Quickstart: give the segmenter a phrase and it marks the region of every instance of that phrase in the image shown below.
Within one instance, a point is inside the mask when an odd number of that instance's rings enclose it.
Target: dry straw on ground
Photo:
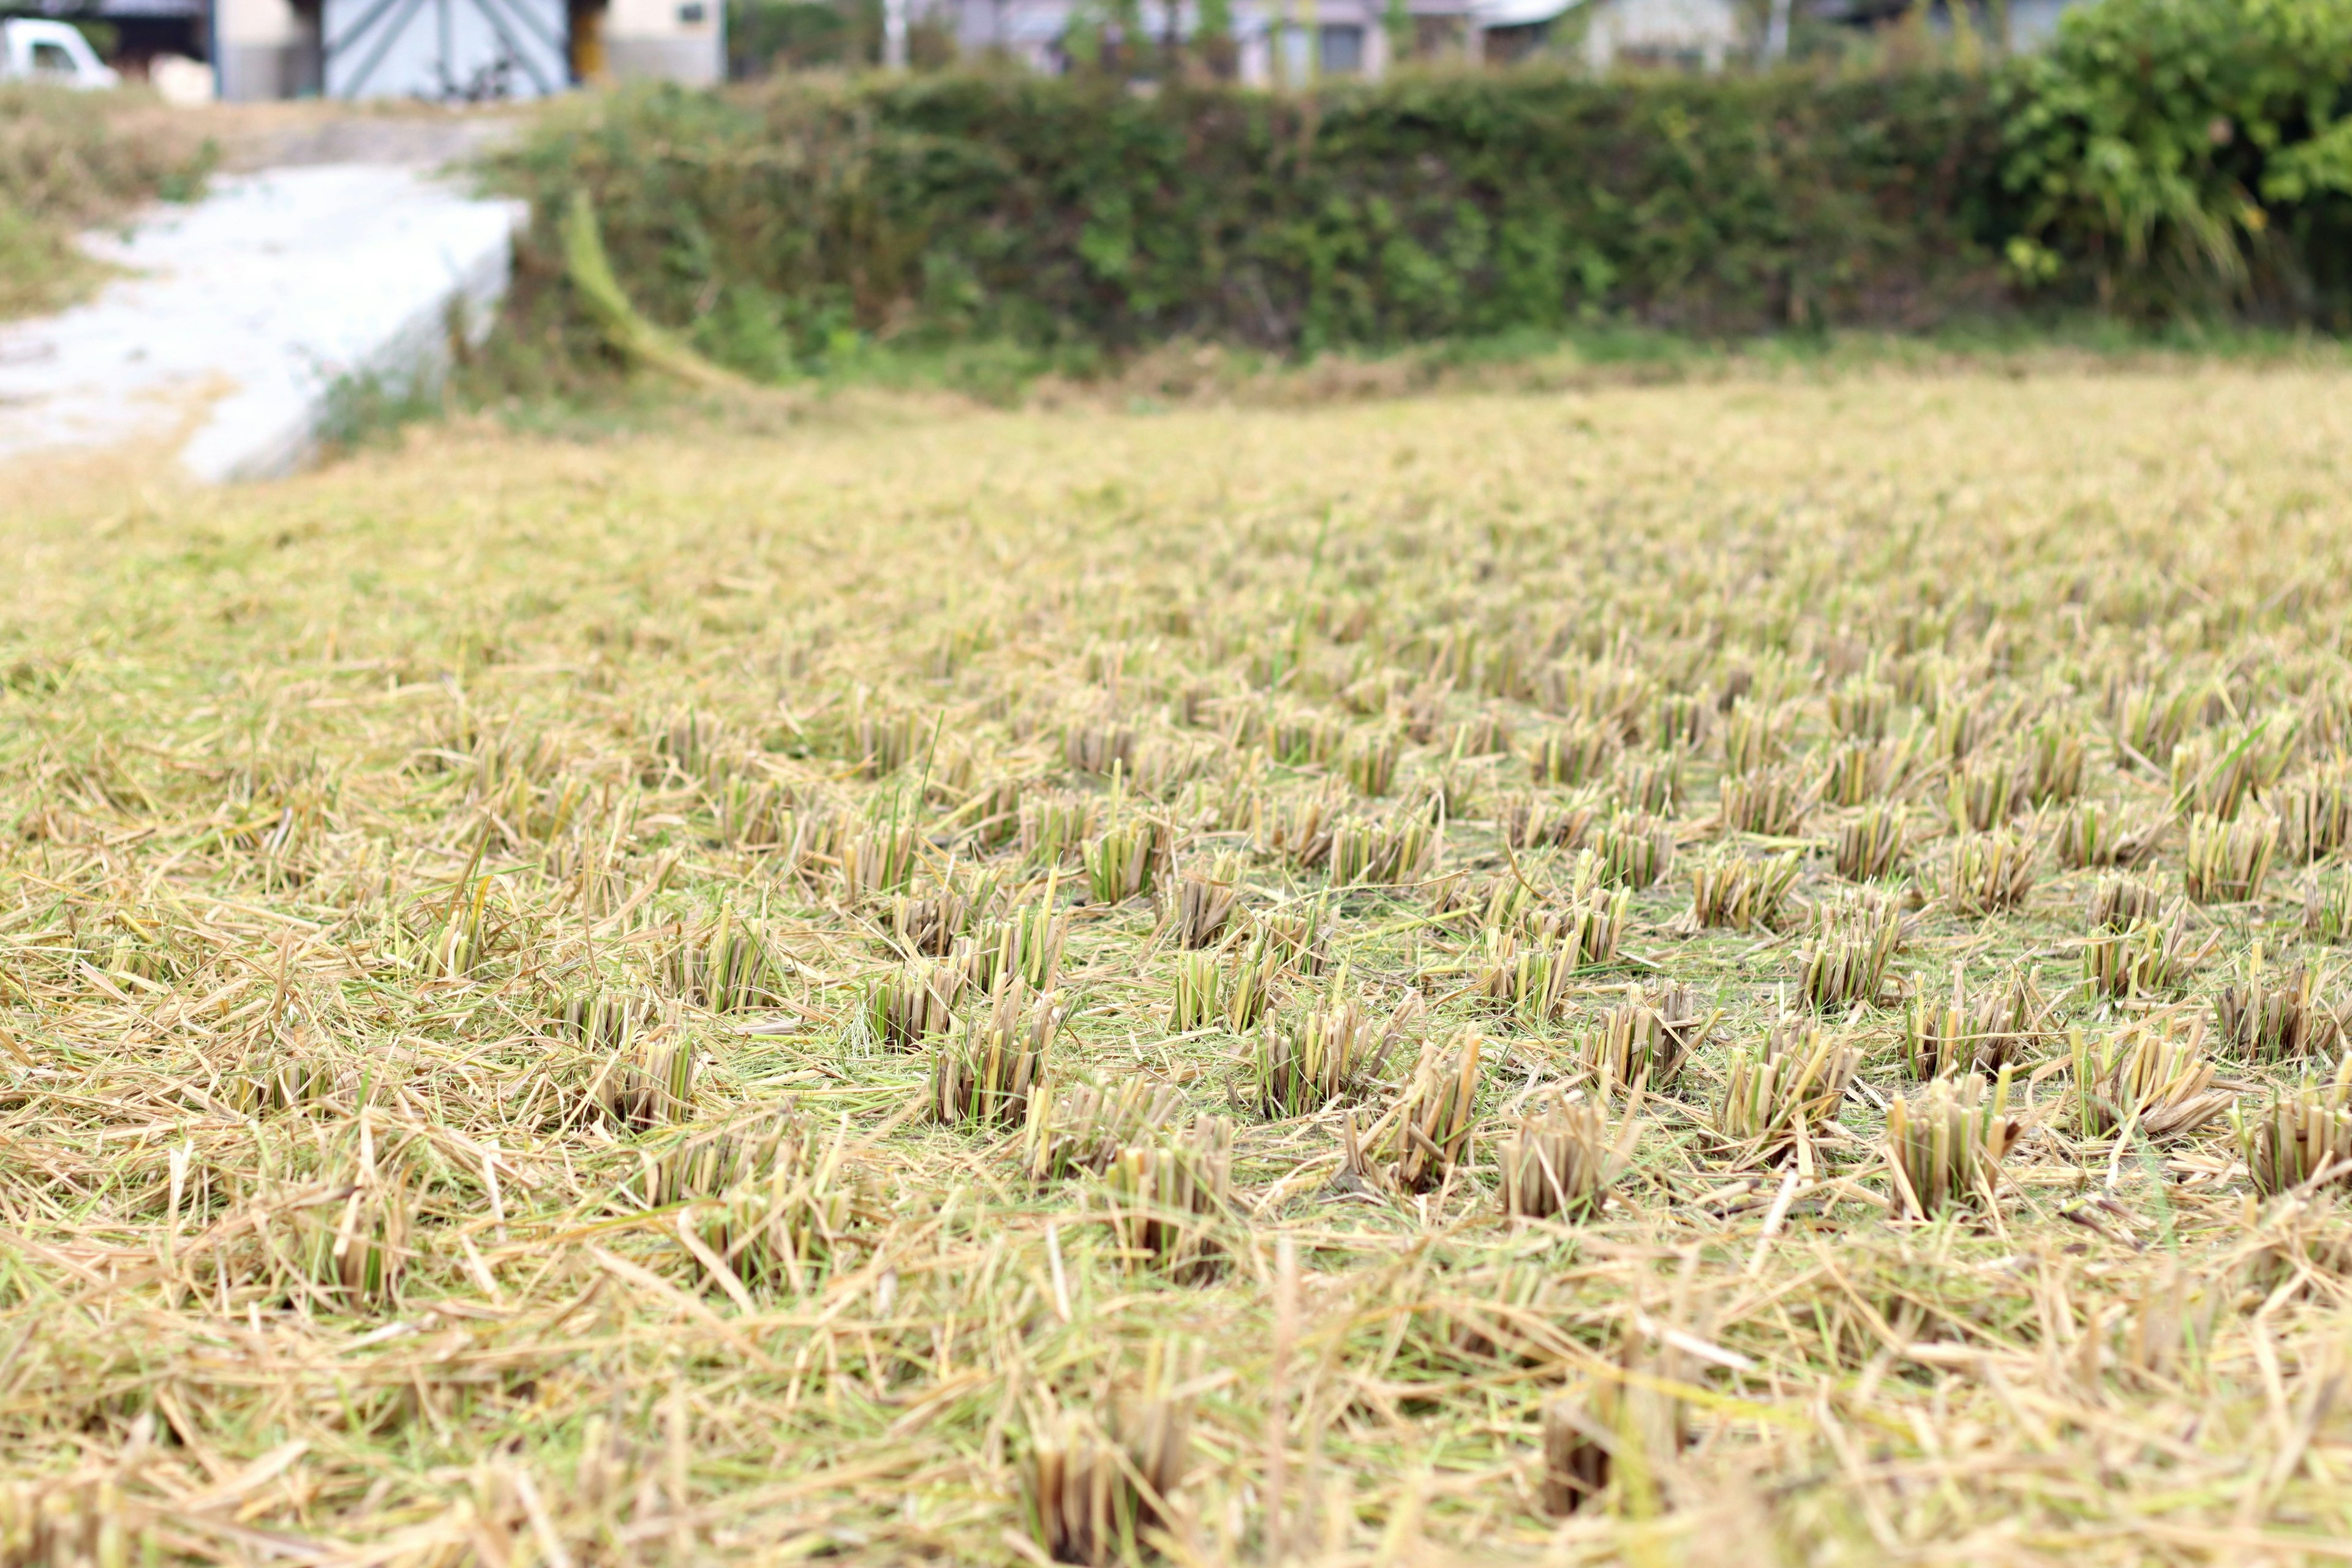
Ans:
[[[9,517],[0,626],[0,1563],[210,1558],[328,1564],[847,1559],[2240,1563],[2339,1558],[2352,1530],[2352,1143],[2343,1103],[2352,384],[2285,370],[2083,379],[1769,383],[1257,414],[991,416],[566,445],[457,431],[284,486]]]

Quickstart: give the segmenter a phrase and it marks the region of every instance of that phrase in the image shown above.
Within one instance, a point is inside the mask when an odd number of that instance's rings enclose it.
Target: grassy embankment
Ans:
[[[58,310],[83,297],[106,276],[106,269],[73,243],[79,230],[122,216],[145,200],[183,199],[198,190],[216,154],[193,121],[173,114],[137,93],[86,94],[47,87],[0,83],[0,321]]]

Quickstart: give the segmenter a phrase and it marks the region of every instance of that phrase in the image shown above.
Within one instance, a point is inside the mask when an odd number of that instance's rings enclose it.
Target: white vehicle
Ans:
[[[81,89],[100,89],[118,86],[121,79],[113,69],[101,63],[80,31],[63,22],[41,19],[11,19],[0,22],[0,80],[25,80],[49,83]]]

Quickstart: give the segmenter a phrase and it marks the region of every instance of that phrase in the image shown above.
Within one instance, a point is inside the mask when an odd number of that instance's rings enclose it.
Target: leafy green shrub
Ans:
[[[2020,63],[2001,87],[2009,135],[2006,182],[2030,203],[2023,229],[2009,246],[2011,261],[2029,277],[2070,273],[2120,308],[2142,313],[2225,304],[2352,328],[2352,0],[2103,0],[2068,12],[2049,51]]]

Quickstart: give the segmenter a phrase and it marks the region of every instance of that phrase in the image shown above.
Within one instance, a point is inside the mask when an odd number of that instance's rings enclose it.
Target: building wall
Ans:
[[[319,90],[319,42],[314,25],[298,16],[288,0],[216,0],[213,17],[217,94],[224,100],[245,101],[289,98]]]
[[[1741,21],[1729,0],[1602,0],[1591,7],[1584,42],[1588,65],[1602,71],[1624,59],[1653,65],[1688,63],[1713,71],[1721,69],[1727,54],[1741,45]]]
[[[1381,0],[1259,0],[1234,6],[1234,23],[1238,48],[1238,75],[1244,83],[1265,87],[1278,81],[1295,87],[1312,78],[1333,74],[1378,78],[1390,63]],[[1354,70],[1326,72],[1338,43],[1328,36],[1335,31],[1351,34],[1358,62]]]
[[[1279,68],[1286,79],[1298,79],[1298,64],[1309,55],[1304,29],[1310,25],[1318,31],[1312,55],[1325,55],[1323,28],[1357,28],[1360,49],[1358,74],[1377,79],[1392,64],[1393,53],[1384,29],[1388,0],[1235,0],[1231,8],[1238,75],[1245,84],[1272,85]],[[963,49],[975,55],[994,48],[1043,72],[1056,72],[1066,67],[1058,45],[1076,6],[1073,0],[909,0],[911,16],[932,12],[950,18]],[[1464,53],[1476,48],[1473,0],[1409,0],[1422,40],[1414,52]],[[1166,24],[1163,0],[1144,0],[1141,16],[1155,38]],[[1178,0],[1178,31],[1188,37],[1199,22],[1197,0]],[[1278,46],[1285,51],[1279,67],[1276,56]]]
[[[308,96],[320,92],[322,74],[320,41],[314,23],[298,15],[289,0],[215,0],[214,22],[217,89],[222,100],[248,101]],[[668,79],[693,85],[715,84],[724,79],[723,0],[613,0],[601,24],[602,64],[614,80]]]
[[[724,79],[723,0],[613,0],[603,23],[604,65],[615,80],[666,79],[694,85],[714,84]]]
[[[723,61],[709,41],[688,37],[634,37],[608,35],[604,46],[604,66],[614,81],[667,80],[690,85],[710,85],[721,80]]]
[[[2007,11],[2011,47],[2021,50],[2036,50],[2047,46],[2054,37],[2060,17],[2076,0],[2011,0]]]

